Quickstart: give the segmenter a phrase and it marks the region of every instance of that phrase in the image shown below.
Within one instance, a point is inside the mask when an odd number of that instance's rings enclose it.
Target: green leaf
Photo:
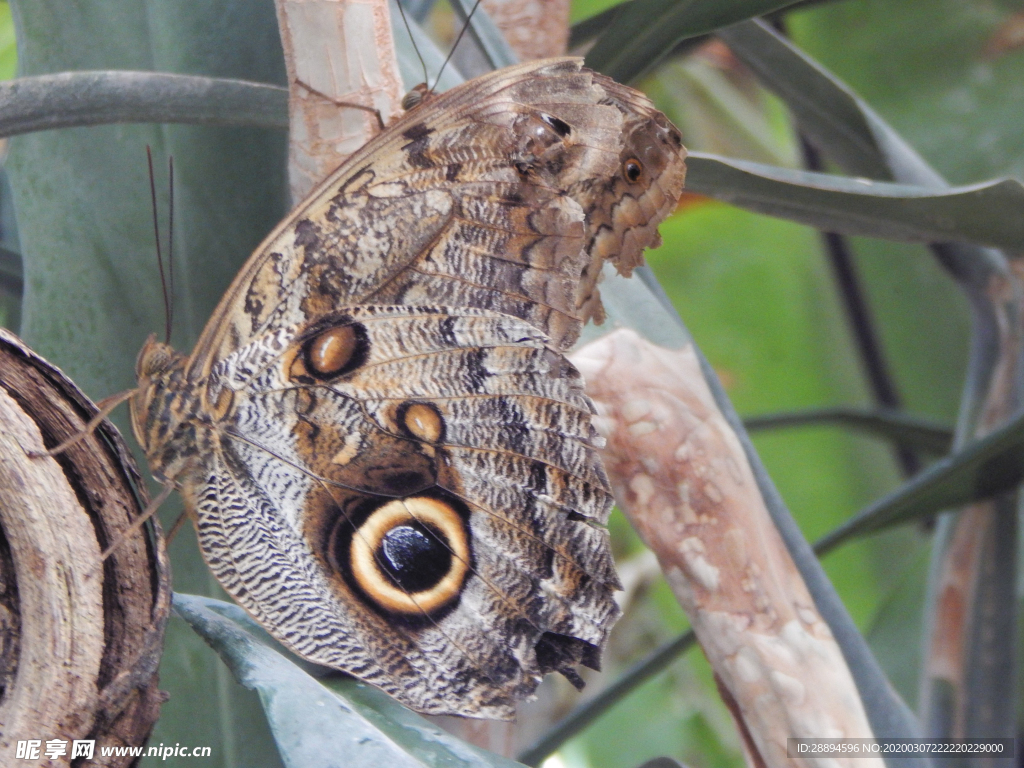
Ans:
[[[242,609],[232,604],[199,596],[175,593],[174,609],[221,657],[237,680],[243,685],[258,692],[284,763],[291,768],[331,768],[342,764],[354,768],[418,768],[440,766],[447,768],[514,768],[517,763],[461,742],[373,687],[347,676],[335,676],[320,682],[306,670],[324,673],[324,669],[297,662],[266,644],[269,638]]]
[[[17,67],[17,56],[15,31],[10,6],[6,1],[0,4],[0,80],[5,80],[15,76]]]
[[[720,27],[763,14],[794,4],[795,0],[634,0],[617,8],[607,27],[586,56],[587,65],[623,83],[633,82],[650,69],[681,40],[710,32]]]
[[[33,348],[60,367],[95,400],[135,386],[134,360],[147,334],[163,330],[163,303],[156,265],[145,146],[154,148],[164,235],[166,230],[168,155],[175,158],[176,283],[174,344],[189,351],[211,311],[240,265],[286,211],[285,132],[280,130],[182,125],[107,125],[27,134],[10,139],[6,167],[13,192],[25,278],[22,335]],[[17,29],[20,74],[29,76],[76,70],[153,70],[285,85],[286,81],[273,3],[268,0],[226,0],[198,4],[184,0],[98,0],[69,4],[59,0],[36,0],[11,4]],[[213,749],[208,768],[275,768],[281,765],[256,696],[237,685],[194,633],[180,625],[168,629],[160,672],[161,687],[170,693],[150,742],[189,742]],[[219,594],[189,531],[183,531],[170,546],[174,584],[179,591]],[[176,762],[149,759],[142,766],[176,767]],[[168,505],[163,519],[170,524],[181,505]],[[114,418],[123,431],[130,431],[123,413]]]
[[[100,71],[96,72],[69,72],[20,78],[0,84],[0,136],[4,137],[50,129],[114,123],[186,123],[198,125],[227,125],[287,129],[287,89],[276,86],[239,80],[148,72]]]
[[[849,82],[938,168],[954,179],[967,180],[997,173],[1021,176],[1024,158],[1020,110],[1015,108],[1024,65],[1014,34],[1020,25],[1017,3],[948,0],[929,0],[917,3],[893,4],[883,19],[862,16],[847,3],[796,17],[790,31]],[[987,529],[983,539],[975,536],[985,567],[978,571],[963,621],[970,650],[964,654],[964,672],[951,692],[966,707],[956,718],[943,710],[950,700],[940,693],[933,666],[925,663],[921,711],[934,736],[945,732],[955,720],[969,732],[1014,733],[1014,711],[1004,705],[1011,693],[1005,687],[1013,679],[1004,672],[1015,664],[1014,598],[1010,590],[1017,561],[1012,497],[995,501],[996,514],[981,524]],[[968,371],[959,427],[961,436],[972,435],[989,409],[980,406],[999,370],[994,355],[984,355],[997,330],[994,313],[985,304],[1004,300],[990,291],[1004,275],[970,274],[967,260],[950,261],[946,253],[941,257],[958,272],[973,277],[976,335],[974,360]],[[954,525],[977,526],[980,518],[973,516],[955,523],[946,515],[939,521],[932,574],[940,574],[939,559],[954,555],[946,551]],[[852,10],[858,34],[837,44],[836,32],[848,28]],[[931,607],[937,605],[943,587],[936,582],[929,597]],[[909,29],[916,31],[895,41],[895,32]],[[1020,402],[1020,381],[1013,384]]]
[[[983,61],[977,4],[932,2],[907,5],[917,24],[903,16],[902,26],[888,15],[881,25],[864,25],[860,42],[836,44],[831,29],[823,36],[836,50],[864,52],[868,48],[867,71],[883,61],[892,79],[891,92],[915,117],[908,125],[923,135],[959,132],[959,141],[947,142],[940,156],[959,157],[978,144],[994,145],[996,137],[988,124],[993,115],[978,109],[978,101],[999,67]],[[861,149],[863,162],[884,164],[891,179],[942,188],[946,181],[866,104],[853,96],[839,80],[762,25],[748,23],[723,32],[723,38],[795,111],[820,149],[848,169],[858,162],[855,145],[841,140],[826,107],[853,109],[863,118],[858,134],[874,145]],[[1002,671],[1012,666],[1014,655],[1011,611],[1015,601],[1005,590],[1015,566],[1013,516],[1002,511],[993,518],[993,526],[1009,527],[1007,533],[993,533],[995,544],[984,556],[990,564],[978,574],[975,597],[963,619],[979,651],[965,654],[964,688],[957,692],[973,718],[979,712],[977,724],[984,732],[1009,732],[1012,715],[1003,705],[1006,695],[1002,688],[981,681],[1006,682]],[[992,284],[1007,282],[1009,268],[1001,253],[955,242],[933,244],[932,251],[974,304],[974,350],[966,379],[958,431],[961,437],[975,433],[992,376],[997,376],[1004,344],[990,343],[1003,335]],[[970,496],[953,481],[951,488],[914,487],[901,489],[881,510],[900,520],[921,513],[938,500],[926,498],[935,492],[953,506]],[[936,687],[926,683],[921,689],[929,693],[920,706],[931,733],[947,733],[952,717]],[[913,29],[945,41],[922,58],[918,44],[923,34],[903,37],[896,46],[888,35],[896,28]],[[940,561],[950,556],[946,548],[951,521],[940,521],[932,574],[940,573]],[[933,84],[941,79],[954,100],[969,99],[972,107],[953,117],[949,99],[940,97]],[[1011,88],[997,97],[1001,103],[1012,99],[1019,77],[1005,80]],[[931,584],[929,611],[938,605],[940,584]],[[1019,113],[1013,113],[1011,142],[1019,143]],[[967,114],[981,119],[973,131],[963,127]],[[994,11],[987,18],[1014,21],[1007,11]],[[850,522],[853,529],[884,514]],[[1012,499],[999,499],[997,508],[1012,507]],[[928,84],[914,80],[919,68]],[[920,61],[930,58],[932,66],[920,68]],[[912,66],[900,68],[899,56]],[[810,102],[819,100],[818,116]],[[1005,173],[1005,155],[998,168]],[[932,680],[928,663],[924,671]]]
[[[1016,179],[1003,179],[962,187],[935,188],[875,181],[791,169],[694,152],[688,158],[687,190],[707,195],[756,212],[800,222],[823,230],[851,235],[862,235],[909,242],[963,241],[1003,248],[1021,248],[1024,244],[1024,187]]]
[[[518,58],[507,42],[503,34],[489,16],[484,8],[473,0],[452,0],[452,6],[457,16],[463,24],[468,24],[469,31],[492,68],[500,68],[518,63]]]
[[[822,555],[849,539],[1013,490],[1024,478],[1024,411],[984,437],[969,444],[954,454],[933,464],[891,493],[875,502],[815,543],[815,550]]]
[[[398,1],[391,0],[392,31],[400,71],[405,89],[410,90],[424,80],[439,91],[444,91],[463,81],[463,77],[451,62],[445,63],[448,57],[435,45],[416,20],[416,14],[407,13],[403,22]]]
[[[20,254],[0,245],[0,294],[6,300],[11,299],[20,301],[24,287],[23,274]]]
[[[952,443],[953,431],[933,421],[909,416],[900,412],[879,409],[873,410],[844,407],[829,407],[749,417],[743,419],[744,427],[750,432],[762,431],[790,427],[835,424],[861,430],[900,445],[940,455],[948,453]]]
[[[843,83],[761,21],[748,21],[719,30],[718,35],[763,84],[783,100],[792,112],[802,131],[849,174],[889,181],[898,177],[891,170],[893,164],[903,162],[908,153],[917,158],[913,150],[873,112],[870,107]],[[933,171],[929,179],[911,179],[900,173],[902,180],[943,185],[942,181]],[[922,160],[921,172],[926,173]]]
[[[572,25],[570,29],[569,50],[573,50],[596,37],[605,31],[623,7],[637,0],[626,0],[626,2],[613,6],[588,17]]]
[[[946,178],[963,182],[1002,174],[1024,178],[1024,143],[1019,96],[1020,83],[1024,80],[1024,61],[1019,44],[1021,4],[1015,0],[922,0],[878,5],[857,2],[823,3],[820,7],[787,16],[788,31],[796,45],[841,79]]]
[[[948,186],[945,180],[895,131],[869,106],[836,77],[760,21],[748,21],[718,32],[736,55],[793,110],[801,127],[820,149],[849,173],[939,188]],[[940,243],[932,246],[935,256],[967,292],[984,296],[991,278],[1005,273],[1005,262],[999,253],[964,243]],[[994,361],[979,359],[974,362],[979,372]],[[984,328],[979,333],[990,334],[994,329]],[[977,316],[984,322],[984,314]]]

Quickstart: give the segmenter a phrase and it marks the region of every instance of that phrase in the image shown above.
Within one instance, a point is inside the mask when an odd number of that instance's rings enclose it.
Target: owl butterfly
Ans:
[[[150,338],[137,359],[138,390],[131,401],[133,427],[157,477],[179,489],[193,515],[203,556],[224,588],[276,638],[305,659],[354,674],[422,712],[496,718],[513,717],[516,701],[532,693],[545,673],[557,670],[579,685],[578,663],[594,668],[618,610],[612,596],[619,586],[604,525],[612,503],[580,375],[561,354],[576,339],[584,320],[602,315],[596,283],[605,258],[627,271],[637,264],[681,192],[685,167],[679,132],[641,94],[584,68],[577,58],[521,64],[477,78],[413,108],[346,161],[270,234],[231,284],[189,358]]]

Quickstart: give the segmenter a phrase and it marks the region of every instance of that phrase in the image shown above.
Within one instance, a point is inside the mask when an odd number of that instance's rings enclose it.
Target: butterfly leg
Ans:
[[[129,399],[140,390],[135,388],[105,398],[96,404],[99,409],[97,413],[86,425],[81,431],[51,449],[44,452],[33,452],[29,454],[31,458],[52,457],[60,454],[92,434],[104,419],[119,405]]]
[[[375,115],[377,122],[379,131],[383,131],[386,127],[381,113],[379,109],[361,104],[353,102],[344,101],[336,99],[297,79],[296,83],[309,92],[322,98],[340,107],[348,107],[372,113]]]
[[[190,516],[188,510],[186,510],[181,512],[169,530],[165,537],[167,544],[169,545],[177,534],[186,518]]]
[[[174,489],[174,485],[168,484],[163,489],[158,496],[153,499],[146,508],[118,538],[108,547],[101,553],[101,559],[105,560],[129,537],[141,528],[143,524],[153,516]],[[174,526],[177,527],[177,521]]]

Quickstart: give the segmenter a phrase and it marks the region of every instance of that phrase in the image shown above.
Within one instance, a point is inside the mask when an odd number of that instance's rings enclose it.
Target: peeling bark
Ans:
[[[521,61],[565,55],[569,37],[570,1],[566,0],[483,0],[482,5]]]
[[[386,0],[275,0],[289,83],[289,183],[294,203],[303,199],[313,187],[380,129],[374,113],[349,105],[356,104],[378,110],[385,123],[398,115],[403,91],[393,42],[389,9]]]
[[[63,758],[39,760],[39,766],[69,766],[73,740],[96,740],[94,765],[128,766],[133,757],[98,758],[101,746],[143,746],[157,718],[163,695],[157,688],[157,669],[170,602],[169,572],[163,540],[156,528],[131,535],[103,562],[100,552],[119,538],[141,512],[145,497],[136,468],[116,430],[107,423],[57,457],[34,456],[83,431],[96,409],[66,377],[26,348],[16,337],[0,328],[0,542],[0,754],[14,756],[17,740],[67,740],[67,753]]]
[[[820,761],[786,758],[787,737],[869,737],[873,735],[843,655],[818,611],[769,515],[739,441],[713,401],[692,345],[674,352],[652,345],[630,330],[621,329],[583,348],[572,357],[588,382],[588,391],[598,406],[598,428],[609,440],[603,454],[617,499],[636,529],[655,553],[676,596],[690,618],[700,644],[711,663],[745,741],[749,764],[770,766],[817,765]],[[858,768],[882,768],[882,760],[861,758],[849,763]],[[848,761],[830,759],[819,764],[842,765]]]

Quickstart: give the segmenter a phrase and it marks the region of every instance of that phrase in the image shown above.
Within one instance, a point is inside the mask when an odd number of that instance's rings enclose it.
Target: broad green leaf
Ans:
[[[246,257],[285,212],[285,132],[200,126],[112,125],[31,133],[11,139],[6,166],[13,191],[25,276],[22,335],[31,346],[65,371],[95,400],[134,386],[134,360],[147,334],[163,330],[161,288],[156,266],[145,149],[148,144],[155,153],[164,235],[166,231],[168,156],[174,155],[176,171],[175,220],[176,308],[175,346],[188,352],[217,300]],[[97,0],[71,4],[58,0],[34,0],[12,4],[17,31],[20,74],[30,76],[77,70],[150,70],[284,84],[285,75],[272,0],[227,0],[198,4],[181,0]],[[160,672],[161,687],[170,694],[150,743],[192,743],[213,748],[208,768],[273,768],[281,765],[256,696],[237,685],[191,630],[179,624],[169,627]],[[187,530],[170,547],[175,586],[180,591],[220,594]],[[178,768],[193,761],[143,759],[142,767]],[[176,510],[169,504],[164,521],[173,522]],[[123,413],[115,419],[130,434]]]
[[[10,255],[0,260],[0,324],[16,333],[20,332],[21,303],[23,288],[23,273],[17,240],[13,206],[9,185],[5,171],[0,167],[0,244]],[[3,1],[0,5],[0,80],[9,79],[16,74],[17,57],[14,26],[9,4]]]
[[[286,129],[288,124],[287,107],[287,90],[277,86],[238,80],[149,72],[102,71],[98,72],[69,72],[20,78],[0,84],[0,137],[60,128],[115,123],[186,123],[196,125],[226,125]]]
[[[391,0],[392,30],[400,71],[405,89],[410,90],[426,79],[430,85],[442,92],[463,81],[463,77],[451,61],[445,64],[447,56],[427,35],[417,21],[417,14],[406,14],[406,20],[402,20],[397,0]],[[424,2],[423,5],[429,8],[430,2]]]
[[[688,158],[687,189],[757,212],[806,224],[823,230],[852,235],[863,235],[910,242],[929,242],[957,240],[1004,248],[1024,248],[1024,186],[1015,179],[1001,179],[969,186],[940,188],[888,183],[778,167],[693,152]]]
[[[621,8],[634,0],[626,0],[626,3],[619,3],[592,15],[587,16],[573,25],[570,30],[569,49],[572,50],[588,42],[605,31]],[[575,9],[580,4],[573,4]]]
[[[691,150],[793,168],[800,166],[799,146],[793,134],[791,117],[782,103],[759,89],[751,88],[751,78],[735,79],[713,61],[701,56],[677,57],[658,69],[653,76],[644,80],[645,91],[681,131],[687,147]]]
[[[5,80],[14,77],[17,69],[17,54],[14,25],[9,3],[4,2],[0,4],[0,80]]]
[[[919,526],[905,528],[907,534],[901,557],[889,559],[889,578],[892,588],[882,601],[865,634],[876,657],[885,669],[890,680],[909,706],[916,709],[918,697],[918,674],[921,658],[921,621],[924,612],[930,543]]]
[[[8,313],[13,321],[19,311],[24,286],[20,254],[0,245],[0,321],[5,320],[4,313]]]
[[[793,4],[796,0],[634,0],[617,8],[607,27],[586,56],[588,66],[625,83],[632,82],[650,69],[681,40],[710,32],[720,27],[780,9]]]
[[[930,152],[932,162],[941,161],[948,167],[966,167],[961,159],[996,146],[1000,138],[992,123],[998,123],[1005,138],[1001,148],[1020,143],[1020,111],[1006,112],[1004,104],[1015,99],[1020,70],[1013,72],[1013,44],[1003,50],[1002,62],[994,63],[994,51],[984,50],[996,39],[999,20],[1011,30],[1020,21],[1009,9],[972,2],[962,3],[928,0],[902,6],[902,13],[886,15],[885,23],[875,26],[862,17],[853,24],[864,32],[856,42],[846,39],[835,45],[834,30],[847,27],[846,19],[832,17],[833,25],[821,27],[823,40],[832,40],[823,50],[828,57],[840,60],[851,53],[863,61],[862,73],[885,73],[886,87],[899,105],[889,104],[895,114],[910,112],[911,119],[903,123],[917,146],[942,136],[946,140],[943,152]],[[955,694],[963,703],[967,732],[1012,733],[1013,715],[1005,706],[1004,671],[1012,665],[1015,657],[1012,611],[1017,603],[1006,589],[1015,568],[1015,528],[1006,533],[990,533],[985,536],[987,551],[978,555],[991,564],[980,573],[973,589],[977,596],[963,617],[972,651],[964,655],[963,685]],[[1001,254],[972,246],[944,243],[933,246],[933,253],[980,310],[974,312],[974,353],[966,378],[957,435],[962,439],[975,433],[983,410],[990,377],[998,375],[1000,346],[988,343],[1001,334],[990,286],[1007,279],[1008,266]],[[904,141],[891,141],[896,134],[876,112],[864,108],[863,112],[894,179],[939,186],[945,181]],[[926,698],[920,705],[930,733],[950,735],[949,724],[962,716],[946,712],[946,695],[931,696],[932,686],[925,684]],[[939,521],[933,575],[941,572],[937,562],[952,555],[945,550],[954,521],[947,517]],[[893,46],[891,37],[895,29],[917,29],[921,32]],[[930,608],[937,606],[941,586],[934,583],[928,599]],[[1008,154],[999,151],[999,173],[1006,173]],[[1009,514],[992,517],[992,526],[1006,526]],[[863,11],[846,6],[839,15],[860,15]],[[952,104],[969,100],[968,109],[950,109]],[[928,52],[919,47],[925,39],[934,44]],[[758,34],[764,39],[774,35],[762,27]],[[775,41],[766,47],[786,48]],[[832,81],[839,80],[820,68]],[[988,110],[979,108],[988,100]]]
[[[469,32],[493,69],[512,65],[518,62],[518,58],[509,45],[501,32],[487,14],[485,9],[473,0],[452,0],[452,6],[461,22],[468,25]]]
[[[1020,3],[1015,0],[924,0],[880,4],[855,0],[841,3],[827,3],[788,15],[788,31],[797,45],[848,86],[946,178],[960,184],[997,175],[1011,175],[1024,179],[1024,133],[1021,129],[1020,85],[1024,77],[1024,57],[1018,44]]]
[[[331,768],[342,765],[358,768],[514,768],[517,763],[466,744],[402,706],[378,690],[351,677],[335,675],[318,681],[309,671],[324,674],[327,670],[293,660],[291,656],[270,646],[274,644],[243,610],[232,604],[195,595],[174,594],[174,609],[221,657],[237,680],[243,685],[258,692],[284,763],[290,768]]]
[[[899,160],[898,151],[911,151],[899,137],[879,120],[867,104],[841,82],[762,22],[749,21],[719,30],[717,34],[763,83],[787,103],[802,130],[848,173],[873,179],[892,180],[896,178],[890,164]],[[886,153],[886,143],[894,145],[896,152]],[[933,178],[933,183],[941,184],[941,179]]]
[[[818,63],[812,60],[762,22],[755,20],[741,23],[718,32],[742,61],[792,109],[801,127],[823,152],[851,174],[939,188],[948,186],[944,179],[894,130],[865,102],[850,91],[848,87]],[[1001,255],[975,246],[954,242],[934,251],[940,262],[969,289],[987,283],[993,274],[1006,270]]]

